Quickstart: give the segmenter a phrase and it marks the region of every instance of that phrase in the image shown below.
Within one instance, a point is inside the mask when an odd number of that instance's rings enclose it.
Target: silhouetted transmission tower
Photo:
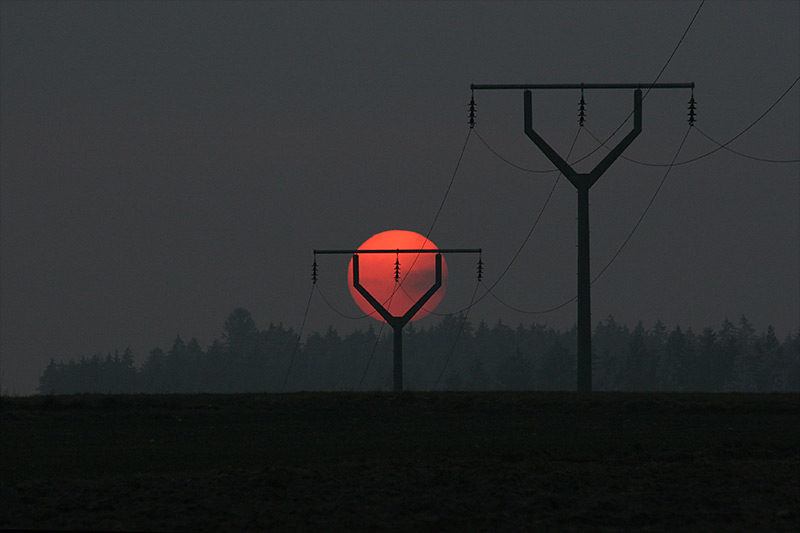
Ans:
[[[663,89],[694,88],[694,82],[687,83],[615,84],[511,84],[489,85],[471,84],[471,90],[524,90],[524,129],[526,134],[576,189],[578,194],[578,279],[577,284],[578,316],[577,320],[578,332],[577,344],[578,348],[577,383],[577,391],[582,392],[592,390],[591,316],[589,210],[589,189],[633,141],[642,129],[642,89]],[[634,124],[632,130],[588,173],[578,173],[533,129],[532,91],[544,89],[581,89],[581,101],[579,105],[579,122],[582,127],[585,120],[585,103],[582,91],[590,89],[634,89]],[[694,122],[694,98],[690,103],[690,125]],[[474,127],[474,99],[471,104],[470,127]]]

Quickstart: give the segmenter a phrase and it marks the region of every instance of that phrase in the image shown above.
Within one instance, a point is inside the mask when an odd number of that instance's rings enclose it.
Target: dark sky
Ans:
[[[698,1],[586,2],[48,2],[3,0],[0,15],[2,244],[0,368],[3,393],[32,394],[49,359],[68,359],[132,347],[139,362],[157,345],[167,348],[177,334],[209,344],[235,306],[247,307],[261,328],[272,322],[299,329],[311,287],[310,274],[314,248],[354,248],[376,232],[394,228],[427,233],[447,188],[466,137],[470,83],[644,83],[654,81],[698,8]],[[674,167],[637,232],[593,289],[593,318],[651,326],[657,321],[697,330],[746,315],[759,331],[772,324],[781,337],[800,326],[800,164],[761,162],[721,150],[694,163]],[[725,143],[757,119],[800,75],[800,1],[706,1],[660,82],[695,82],[699,130]],[[431,238],[439,247],[482,247],[487,282],[493,284],[523,242],[557,175],[518,171],[493,155],[473,132]],[[515,307],[532,310],[555,306],[575,294],[576,193],[562,177],[534,233],[494,292]],[[666,171],[619,159],[591,190],[592,266],[595,273],[605,266],[635,225]],[[507,159],[526,168],[553,168],[524,134],[521,91],[476,92],[478,134]],[[642,162],[670,163],[686,131],[688,90],[654,91],[645,98],[643,132],[623,155]],[[741,153],[768,159],[800,159],[800,83],[767,115],[729,146]],[[565,156],[576,133],[579,91],[535,92],[536,129]],[[632,91],[586,91],[588,131],[605,139],[632,110]],[[488,297],[470,311],[472,322],[541,323],[566,329],[575,322],[575,304],[546,315],[521,314]],[[320,256],[320,290],[344,313],[359,314],[346,287],[347,256]],[[450,286],[439,312],[466,307],[475,285],[473,256],[449,256]],[[307,332],[333,325],[343,333],[369,325],[337,316],[316,294],[308,312]],[[707,153],[717,146],[693,129],[679,155],[681,161]],[[597,146],[587,131],[581,131],[572,154],[582,156]],[[576,168],[590,170],[603,150]],[[430,316],[417,324],[428,327],[439,319]]]

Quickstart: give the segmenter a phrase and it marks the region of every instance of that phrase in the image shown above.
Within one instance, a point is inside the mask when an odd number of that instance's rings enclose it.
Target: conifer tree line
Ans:
[[[296,331],[274,324],[259,330],[248,310],[239,307],[226,319],[221,336],[204,349],[194,338],[185,342],[179,335],[166,352],[156,346],[138,368],[131,350],[61,362],[52,359],[40,377],[39,394],[98,393],[208,393],[385,390],[392,390],[392,330],[373,325],[341,337],[334,328],[312,334],[300,345]],[[676,326],[671,330],[659,321],[647,330],[640,321],[632,330],[610,317],[598,323],[593,334],[593,386],[594,390],[743,392],[800,391],[800,330],[780,341],[771,326],[759,333],[743,315],[737,324],[725,319],[719,329],[707,328],[699,333]],[[561,332],[540,324],[512,328],[502,323],[473,325],[462,316],[448,316],[426,329],[410,324],[404,329],[404,383],[408,390],[574,390],[576,379],[576,329]]]

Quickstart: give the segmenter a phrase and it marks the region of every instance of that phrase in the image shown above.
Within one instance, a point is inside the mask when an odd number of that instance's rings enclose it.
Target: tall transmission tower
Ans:
[[[633,141],[642,129],[642,89],[677,89],[694,88],[694,83],[587,84],[471,84],[471,90],[524,90],[524,132],[578,191],[578,213],[577,304],[577,345],[578,349],[577,380],[577,391],[582,392],[592,391],[591,306],[590,246],[589,217],[589,189]],[[577,173],[533,128],[532,90],[544,90],[547,89],[634,89],[634,124],[632,130],[588,173]],[[581,95],[580,122],[583,126],[585,104]],[[471,105],[470,126],[474,127],[474,99]],[[693,122],[693,107],[689,122]]]

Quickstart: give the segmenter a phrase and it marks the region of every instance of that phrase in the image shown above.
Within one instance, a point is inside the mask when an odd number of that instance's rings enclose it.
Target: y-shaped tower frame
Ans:
[[[442,284],[442,253],[481,253],[481,249],[419,249],[371,250],[314,250],[314,254],[352,254],[353,286],[393,329],[394,339],[394,352],[393,371],[394,391],[399,392],[403,390],[402,329],[422,308],[438,290]],[[403,315],[395,316],[360,283],[359,268],[359,255],[363,253],[389,253],[393,254],[408,253],[435,253],[435,279],[432,285]]]
[[[578,313],[577,321],[578,333],[577,343],[578,353],[577,390],[581,392],[592,391],[591,312],[590,242],[589,223],[589,189],[633,141],[642,129],[642,88],[653,89],[695,88],[693,83],[632,84],[529,84],[507,85],[471,85],[472,90],[487,89],[524,89],[524,128],[527,135],[576,189],[578,194],[578,281],[577,285]],[[634,127],[589,173],[577,173],[533,128],[533,121],[531,89],[623,89],[634,88]]]
[[[597,164],[593,170],[587,173],[577,173],[533,128],[532,98],[530,89],[524,92],[525,133],[551,161],[576,189],[578,194],[578,283],[577,292],[578,296],[577,343],[578,354],[577,375],[577,391],[592,391],[591,319],[590,260],[589,203],[589,189],[632,142],[642,129],[642,90],[637,88],[634,92],[634,125],[632,130]]]

